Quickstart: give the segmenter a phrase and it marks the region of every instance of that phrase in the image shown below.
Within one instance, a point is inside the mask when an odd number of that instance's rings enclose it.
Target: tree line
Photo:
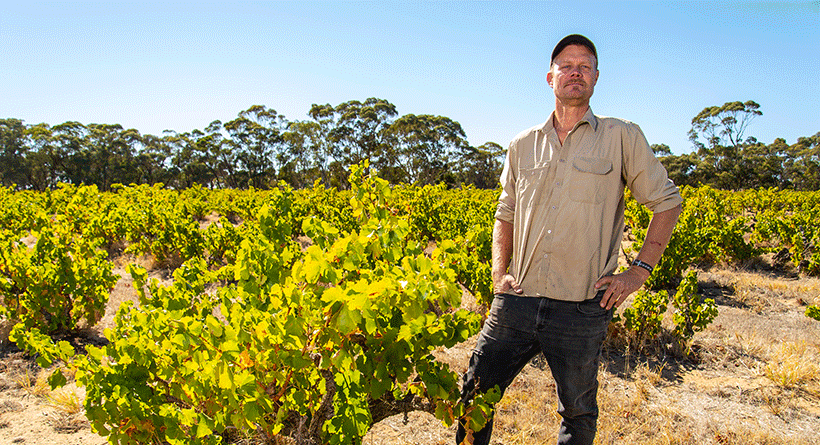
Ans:
[[[364,101],[349,101],[335,106],[313,104],[304,121],[291,121],[266,106],[254,105],[229,122],[214,121],[203,129],[184,133],[166,131],[160,136],[146,134],[114,124],[84,124],[72,121],[52,126],[44,123],[29,125],[16,118],[0,119],[0,185],[19,189],[48,190],[61,182],[95,185],[101,190],[109,190],[113,184],[164,184],[175,189],[198,185],[209,188],[269,188],[283,181],[298,189],[318,181],[330,187],[347,188],[348,166],[366,159],[379,176],[393,183],[472,185],[478,188],[497,188],[505,149],[492,141],[476,147],[470,145],[460,124],[445,116],[407,114],[399,116],[395,106],[384,99],[370,98]],[[766,187],[820,190],[820,132],[790,145],[780,138],[767,145],[751,137],[742,139],[750,121],[761,114],[757,103],[750,101],[707,107],[693,119],[689,136],[696,150],[687,154],[673,156],[667,144],[656,144],[652,146],[677,185],[708,185],[722,189],[742,189]]]
[[[161,136],[146,134],[114,124],[85,124],[70,122],[52,126],[47,124],[27,125],[20,119],[0,119],[0,180],[3,186],[39,190],[54,188],[60,182],[93,185],[108,191],[113,184],[162,184],[175,188],[186,188],[197,184],[209,188],[270,188],[283,180],[296,188],[310,186],[317,180],[328,186],[347,188],[348,166],[368,159],[379,176],[393,183],[433,184],[443,182],[453,185],[472,184],[481,188],[494,188],[501,170],[504,152],[498,144],[489,142],[477,147],[470,146],[460,123],[443,116],[406,114],[399,117],[394,105],[383,99],[369,98],[363,102],[349,101],[336,106],[313,104],[305,121],[291,121],[266,106],[254,105],[229,122],[214,121],[203,129],[184,133],[166,130]]]
[[[692,127],[689,132],[689,138],[695,148],[690,154],[672,155],[666,144],[654,144],[652,148],[666,167],[670,177],[677,185],[707,185],[717,189],[732,190],[767,188],[789,189],[805,191],[820,190],[820,132],[808,137],[799,137],[796,143],[789,145],[784,138],[777,138],[770,144],[766,144],[753,137],[744,137],[749,124],[755,118],[762,115],[759,104],[751,100],[744,102],[736,101],[717,106],[706,107],[692,119]]]

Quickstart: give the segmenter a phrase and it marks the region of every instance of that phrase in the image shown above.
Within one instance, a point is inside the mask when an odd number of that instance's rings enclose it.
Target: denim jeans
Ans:
[[[558,400],[558,412],[562,417],[557,444],[592,444],[595,436],[598,413],[597,400],[597,375],[601,348],[613,311],[599,307],[603,291],[599,291],[592,299],[581,302],[567,302],[538,297],[527,297],[505,294],[495,295],[489,315],[481,332],[471,358],[469,368],[464,377],[461,395],[463,401],[469,402],[475,392],[484,392],[498,385],[502,394],[529,361],[542,351],[556,381]],[[474,445],[489,444],[493,423],[492,418],[483,429],[473,433]],[[467,435],[460,421],[455,441],[460,444]]]

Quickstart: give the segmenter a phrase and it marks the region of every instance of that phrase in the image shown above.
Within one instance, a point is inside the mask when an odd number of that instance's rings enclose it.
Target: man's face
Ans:
[[[547,81],[553,89],[557,100],[568,106],[588,105],[598,78],[597,62],[595,57],[589,49],[582,45],[568,45],[555,58],[547,75]]]

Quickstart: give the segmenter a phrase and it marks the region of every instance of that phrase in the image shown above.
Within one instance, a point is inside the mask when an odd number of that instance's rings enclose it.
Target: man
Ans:
[[[643,285],[664,251],[681,210],[682,197],[655,156],[638,126],[623,120],[593,115],[589,105],[599,74],[596,48],[588,38],[575,34],[563,38],[554,48],[547,80],[555,94],[555,109],[546,122],[523,132],[510,143],[501,179],[502,188],[493,233],[493,281],[495,298],[471,358],[462,389],[463,400],[469,401],[476,392],[484,392],[498,385],[502,393],[534,355],[542,351],[555,379],[559,401],[558,412],[562,415],[558,444],[593,444],[597,421],[597,373],[601,346],[615,308]],[[637,200],[654,212],[645,243],[629,269],[617,274],[617,261],[624,223],[624,186],[628,186]],[[492,427],[492,419],[484,429],[472,433],[473,444],[489,444]],[[460,443],[469,437],[461,423],[455,439]]]

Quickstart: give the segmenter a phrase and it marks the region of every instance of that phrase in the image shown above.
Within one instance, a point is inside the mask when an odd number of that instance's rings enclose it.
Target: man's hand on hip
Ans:
[[[498,280],[494,280],[493,286],[493,290],[494,294],[511,293],[511,291],[517,294],[522,294],[523,290],[511,274],[505,274]]]
[[[619,307],[628,296],[639,289],[649,277],[649,272],[644,269],[637,267],[631,267],[622,273],[603,277],[595,283],[595,288],[598,289],[606,285],[608,286],[601,300],[601,307],[608,309]]]

